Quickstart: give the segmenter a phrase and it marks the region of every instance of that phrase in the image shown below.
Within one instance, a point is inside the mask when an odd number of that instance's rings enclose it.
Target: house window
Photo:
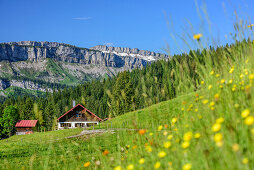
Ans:
[[[76,115],[77,118],[81,117],[81,115],[82,114],[78,113]]]

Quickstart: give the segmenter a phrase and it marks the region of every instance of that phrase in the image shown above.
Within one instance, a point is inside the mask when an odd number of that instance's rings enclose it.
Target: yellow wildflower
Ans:
[[[144,164],[145,160],[146,159],[142,158],[139,160],[139,164]]]
[[[212,87],[212,85],[209,85],[208,87],[209,91]]]
[[[233,73],[234,69],[234,67],[231,67],[230,71],[229,72],[230,74]]]
[[[250,74],[249,77],[250,80],[253,80],[254,78],[254,74]]]
[[[158,154],[158,157],[162,158],[166,156],[166,152],[162,151],[161,150]]]
[[[192,166],[190,163],[185,164],[182,168],[184,170],[190,170]]]
[[[186,141],[190,141],[192,138],[192,132],[190,131],[186,133],[185,133],[183,138],[185,142]]]
[[[170,135],[167,137],[170,141],[173,137],[173,135]]]
[[[139,132],[140,135],[144,135],[146,133],[146,129],[140,129]]]
[[[221,81],[221,84],[223,84],[225,83],[225,79],[221,79],[220,83]]]
[[[214,96],[215,100],[218,100],[219,98],[219,94],[217,92]]]
[[[220,75],[221,74],[216,74],[216,77],[219,77]]]
[[[131,148],[134,149],[138,148],[137,147],[137,145],[135,145]]]
[[[85,164],[84,162],[84,167],[86,167],[86,168],[90,166],[90,162],[86,162]]]
[[[254,128],[252,128],[251,131],[252,134],[254,134]]]
[[[254,24],[250,24],[249,26],[248,24],[248,28],[252,28],[254,25]]]
[[[133,170],[134,168],[134,166],[135,165],[131,164],[127,166],[127,170]]]
[[[165,136],[167,136],[168,132],[166,131],[164,131],[163,134]]]
[[[218,132],[221,128],[221,124],[217,123],[215,123],[212,127],[212,131],[214,132]]]
[[[235,152],[239,151],[239,145],[237,144],[233,144],[232,146],[232,150]]]
[[[204,81],[201,81],[202,86],[204,83]]]
[[[169,148],[171,146],[171,142],[169,141],[165,142],[164,141],[164,146],[165,148]]]
[[[208,100],[206,99],[202,101],[203,104],[207,104],[208,102]]]
[[[152,147],[151,146],[147,146],[146,149],[146,151],[150,153],[151,151],[152,153]]]
[[[248,158],[247,159],[246,157],[242,159],[242,163],[244,164],[248,164],[249,161]]]
[[[222,135],[221,133],[218,133],[214,135],[214,140],[215,142],[219,142],[222,141],[223,136]]]
[[[213,69],[210,73],[210,75],[213,75],[214,73]]]
[[[240,74],[240,79],[241,79],[245,76],[243,74]]]
[[[160,162],[156,162],[154,166],[155,170],[156,169],[160,168],[160,164],[161,166]]]
[[[200,139],[201,134],[199,133],[195,133],[194,138],[198,139],[199,137]]]
[[[153,135],[152,131],[150,134],[149,132],[149,136],[153,136]]]
[[[163,127],[161,124],[158,128],[158,131],[160,131],[164,128]]]
[[[173,118],[171,121],[172,123],[176,123],[177,122],[177,118]]]
[[[249,116],[245,119],[244,123],[249,126],[251,126],[254,122],[254,117],[253,116]]]
[[[223,145],[223,141],[219,141],[217,142],[216,143],[216,144],[218,147],[222,147]]]
[[[224,118],[222,117],[216,119],[216,123],[218,123],[219,124],[224,122]]]
[[[215,102],[211,101],[213,102],[210,102],[209,106],[211,107],[215,105]]]
[[[203,35],[200,33],[198,34],[193,35],[193,39],[198,40],[198,42]]]
[[[188,141],[186,141],[182,143],[182,148],[186,149],[187,148],[191,145],[190,144]]]
[[[122,169],[121,166],[118,166],[113,169],[115,170],[121,170]]]
[[[249,117],[250,111],[249,109],[244,109],[246,110],[243,110],[241,114],[242,118],[246,118],[248,115]]]

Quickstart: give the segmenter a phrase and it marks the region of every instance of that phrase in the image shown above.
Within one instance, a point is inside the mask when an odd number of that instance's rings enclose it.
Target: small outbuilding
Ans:
[[[97,116],[89,110],[80,104],[79,104],[75,106],[56,120],[58,120],[58,129],[64,129],[82,127],[87,127],[99,124],[100,120],[101,121],[103,120]]]
[[[19,120],[16,124],[15,126],[17,131],[16,130],[16,135],[20,135],[31,134],[33,133],[36,127],[38,121],[36,120]]]

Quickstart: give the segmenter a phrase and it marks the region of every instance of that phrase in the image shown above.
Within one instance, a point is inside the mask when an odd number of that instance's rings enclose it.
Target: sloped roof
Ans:
[[[56,120],[58,120],[65,116],[66,115],[70,112],[74,110],[74,109],[78,107],[83,107],[81,108],[86,109],[86,111],[87,111],[92,115],[96,117],[98,119],[100,120],[98,121],[102,121],[102,119],[97,116],[89,110],[80,104],[79,104],[75,106],[71,109],[65,113]]]
[[[16,123],[15,127],[35,127],[38,121],[39,120],[20,120]]]

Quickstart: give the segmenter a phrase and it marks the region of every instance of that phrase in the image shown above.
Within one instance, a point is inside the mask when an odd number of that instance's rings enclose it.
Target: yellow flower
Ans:
[[[214,135],[214,140],[215,142],[219,142],[222,141],[223,136],[222,135],[221,133],[218,133]]]
[[[194,138],[198,139],[199,137],[200,139],[201,134],[199,133],[195,133]]]
[[[219,124],[224,122],[224,118],[223,117],[219,117],[221,118],[216,119],[216,123],[218,123]]]
[[[142,157],[139,161],[139,164],[144,164],[145,163],[145,159],[143,158]]]
[[[198,34],[193,35],[193,39],[198,40],[198,42],[203,35],[200,33]]]
[[[185,164],[182,168],[184,170],[190,170],[192,166],[190,163]]]
[[[220,75],[221,74],[216,74],[216,77],[219,77]]]
[[[202,101],[203,104],[207,104],[208,102],[208,100],[206,99]]]
[[[232,84],[233,80],[231,78],[229,81],[229,84]]]
[[[213,75],[214,73],[214,71],[212,71],[211,70],[210,75]]]
[[[230,74],[233,73],[234,69],[234,67],[231,67],[230,71],[229,72]]]
[[[134,149],[138,148],[137,147],[137,145],[135,145],[131,148]]]
[[[190,144],[188,141],[186,141],[182,143],[182,148],[186,149],[187,148],[191,145]]]
[[[249,109],[244,109],[246,110],[243,110],[241,114],[242,118],[246,118],[248,115],[249,117],[250,111]]]
[[[203,117],[203,116],[199,114],[196,116],[200,119],[204,118]]]
[[[221,79],[220,83],[221,81],[221,84],[223,84],[225,83],[225,79]]]
[[[160,162],[156,162],[154,166],[155,170],[156,169],[160,168],[160,164],[161,166]]]
[[[232,150],[235,152],[239,151],[239,145],[237,144],[233,144],[232,146]]]
[[[133,170],[134,168],[134,166],[135,165],[131,164],[127,166],[127,170]]]
[[[252,134],[254,134],[254,128],[252,128],[251,131]]]
[[[173,118],[171,121],[172,123],[176,123],[177,122],[177,118]]]
[[[242,163],[244,164],[248,164],[249,161],[248,158],[247,159],[246,157],[242,159]]]
[[[173,135],[170,135],[167,137],[170,141],[173,137]]]
[[[185,142],[186,141],[190,141],[192,138],[192,132],[190,131],[186,133],[185,133],[183,138]]]
[[[223,141],[219,141],[217,142],[216,143],[216,144],[218,147],[222,147],[223,145]]]
[[[151,146],[147,146],[146,149],[146,151],[150,153],[151,151],[152,153],[152,147]]]
[[[219,98],[219,94],[217,92],[214,96],[215,100],[218,100]]]
[[[164,128],[163,127],[161,124],[158,128],[158,131],[160,131]]]
[[[249,26],[248,24],[248,28],[252,28],[254,25],[254,24],[250,24]]]
[[[89,167],[90,166],[90,162],[86,162],[85,164],[84,162],[84,167]]]
[[[201,81],[202,86],[204,83],[204,81]]]
[[[253,80],[254,78],[254,74],[250,74],[249,77],[250,80]]]
[[[243,74],[240,74],[240,79],[241,79],[245,76]]]
[[[221,124],[217,123],[215,123],[212,127],[212,131],[214,132],[218,132],[221,128]]]
[[[171,142],[169,141],[165,142],[164,141],[164,146],[165,148],[169,148],[171,146]]]
[[[245,119],[244,123],[249,126],[251,126],[254,122],[254,117],[253,116],[249,116]]]
[[[149,136],[153,136],[153,133],[149,133]]]
[[[163,134],[165,136],[167,136],[168,132],[166,131],[164,131]]]
[[[215,105],[215,102],[211,101],[213,102],[210,102],[209,106],[211,107]]]
[[[121,166],[118,166],[113,169],[115,170],[121,170],[122,169]]]
[[[162,158],[166,156],[166,152],[162,151],[161,150],[158,154],[158,157]]]
[[[208,87],[209,91],[212,87],[212,85],[209,85]]]

